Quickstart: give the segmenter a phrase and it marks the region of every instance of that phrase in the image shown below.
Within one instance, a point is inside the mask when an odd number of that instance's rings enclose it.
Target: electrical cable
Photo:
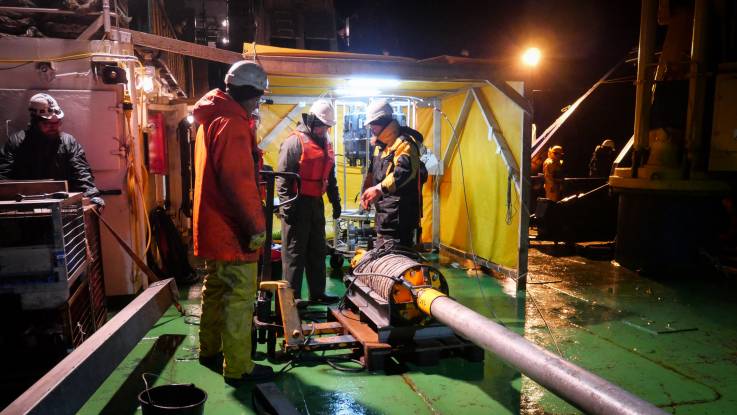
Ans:
[[[23,65],[35,62],[61,62],[71,60],[100,57],[120,60],[137,62],[139,65],[143,66],[135,56],[95,52],[85,53],[66,55],[55,57],[50,57],[27,59],[0,59],[0,63],[19,63]]]
[[[318,356],[309,358],[300,356],[296,356],[285,364],[277,373],[278,374],[286,373],[301,364],[314,363],[323,363],[338,371],[354,373],[365,371],[365,366],[359,360],[347,357],[337,356],[332,357]],[[337,364],[341,362],[358,364],[361,367],[353,368],[344,367]]]
[[[458,156],[461,166],[461,180],[463,191],[463,199],[466,209],[466,218],[468,225],[468,233],[470,241],[471,256],[473,257],[474,271],[476,275],[476,280],[479,281],[479,289],[481,292],[483,299],[483,291],[481,288],[481,283],[479,280],[476,259],[476,253],[473,247],[473,232],[471,229],[470,217],[468,207],[468,200],[466,197],[466,188],[465,177],[463,167],[463,156],[460,147],[458,150]],[[551,328],[537,304],[537,302],[532,294],[529,290],[526,290],[527,295],[529,295],[533,305],[543,321],[550,337],[553,341],[558,352],[561,357],[563,356]],[[455,136],[455,129],[445,113],[441,112],[450,125]],[[499,324],[504,325],[496,315],[490,305],[491,314],[492,314]],[[518,282],[519,278],[512,278],[514,280]],[[524,200],[520,203],[526,203]]]
[[[295,366],[300,360],[301,356],[305,350],[304,348],[300,348],[294,356],[294,357],[287,362],[277,373],[278,374],[285,373]],[[306,345],[314,334],[315,332],[315,326],[313,323],[312,329],[309,335],[303,340],[302,345]]]
[[[89,76],[92,72],[92,70],[88,70],[87,72],[73,72],[57,74],[54,75],[55,78],[60,78],[73,76],[76,77],[85,77]]]
[[[538,313],[543,321],[548,332],[558,352],[559,356],[564,357],[560,349],[557,341],[555,337],[552,332],[552,330],[537,304],[537,302],[534,297],[529,291],[526,293],[530,294],[530,298],[533,302],[535,308]]]
[[[551,280],[549,281],[537,281],[533,282],[531,281],[527,281],[527,284],[530,285],[543,285],[557,283],[564,281],[562,280]]]
[[[513,217],[516,213],[513,208],[512,200],[511,195],[511,191],[513,176],[512,172],[510,171],[508,176],[506,196],[506,206],[507,208],[505,218],[505,223],[511,226]]]
[[[460,148],[458,148],[458,152],[461,170],[461,186],[463,190],[465,210],[466,212],[466,217],[469,239],[469,247],[471,251],[474,273],[477,284],[484,303],[487,304],[490,311],[495,320],[501,324],[504,325],[495,313],[491,304],[487,299],[483,290],[478,273],[478,265],[473,243],[473,232],[471,227],[470,216],[467,199],[464,171],[462,157]],[[455,127],[444,112],[435,106],[433,106],[435,110],[439,112],[449,124],[454,136],[456,135]]]
[[[348,372],[359,372],[365,370],[365,366],[359,361],[355,359],[338,357],[338,356],[329,358],[324,356],[324,351],[322,356],[318,358],[307,359],[302,356],[306,349],[300,348],[292,359],[291,359],[276,373],[279,374],[285,373],[302,363],[326,363],[334,369],[339,371]],[[306,336],[301,345],[307,345],[316,332],[316,326],[313,322],[311,333]],[[360,368],[347,368],[339,366],[336,362],[346,362],[355,363],[361,366]]]
[[[136,246],[140,247],[145,240],[143,252],[147,252],[150,246],[151,240],[151,225],[149,221],[144,193],[148,175],[143,165],[136,169],[135,158],[136,151],[131,122],[132,114],[132,108],[125,108],[125,106],[130,105],[129,98],[126,91],[126,98],[124,98],[124,116],[126,120],[125,127],[126,140],[123,146],[125,150],[127,190],[131,212],[134,218],[134,222],[138,222],[142,216],[143,220],[145,234],[142,241],[138,226],[133,226],[133,238]]]
[[[21,63],[26,64],[32,62],[59,62],[69,60],[73,60],[86,58],[91,57],[94,53],[82,53],[80,54],[64,55],[57,57],[44,58],[26,59],[0,59],[0,62],[7,63]]]
[[[355,277],[351,282],[346,288],[344,295],[341,298],[337,306],[338,310],[342,313],[341,314],[345,316],[342,311],[344,310],[345,305],[345,301],[348,295],[348,294],[355,283],[356,279]]]
[[[346,372],[351,372],[355,373],[364,371],[365,367],[363,363],[359,360],[350,358],[338,358],[332,357],[334,358],[325,358],[325,362],[334,369],[339,371]],[[349,368],[340,366],[335,362],[348,362],[357,364],[361,367],[355,368]]]
[[[4,68],[0,68],[0,71],[9,70],[15,69],[34,62],[30,61],[26,61],[28,62],[22,63],[20,64],[15,66]]]

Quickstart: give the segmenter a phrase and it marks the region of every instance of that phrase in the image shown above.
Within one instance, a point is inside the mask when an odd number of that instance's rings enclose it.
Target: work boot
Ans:
[[[310,304],[311,302],[307,300],[301,299],[295,299],[295,305],[297,308],[298,309],[303,309],[307,308]]]
[[[232,386],[237,386],[243,383],[248,382],[254,382],[259,383],[268,381],[273,380],[274,376],[274,370],[269,366],[255,364],[253,369],[251,373],[247,373],[243,375],[239,378],[230,378],[226,377],[225,382]]]
[[[211,356],[199,356],[198,360],[201,365],[206,367],[214,371],[218,372],[222,372],[223,362],[223,356],[222,351],[216,354]]]
[[[311,301],[317,304],[331,304],[335,303],[339,301],[340,297],[335,296],[331,296],[323,294],[315,298],[311,299]]]

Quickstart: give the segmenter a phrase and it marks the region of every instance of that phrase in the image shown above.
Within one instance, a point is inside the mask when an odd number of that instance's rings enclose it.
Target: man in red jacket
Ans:
[[[257,63],[249,61],[239,61],[231,66],[225,78],[226,90],[215,89],[209,92],[195,104],[194,117],[200,125],[197,132],[195,151],[194,226],[194,254],[205,259],[207,272],[202,291],[202,312],[200,322],[200,362],[206,366],[218,365],[227,381],[248,380],[266,380],[274,376],[271,367],[254,364],[251,358],[251,326],[257,279],[257,265],[259,250],[265,239],[265,221],[257,181],[260,154],[255,141],[255,123],[252,114],[268,85],[266,73]],[[223,360],[220,368],[221,351]]]

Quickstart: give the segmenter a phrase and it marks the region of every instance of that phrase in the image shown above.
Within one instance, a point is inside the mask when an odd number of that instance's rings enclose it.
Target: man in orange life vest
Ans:
[[[328,130],[336,124],[334,108],[329,101],[321,99],[314,102],[308,114],[302,114],[302,121],[295,130],[282,144],[280,150],[277,171],[299,173],[301,180],[301,192],[297,201],[281,209],[282,254],[283,276],[294,290],[295,298],[301,299],[302,275],[306,270],[310,301],[325,304],[336,302],[338,298],[325,295],[326,277],[326,245],[323,194],[327,194],[333,209],[333,218],[337,219],[341,213],[340,199],[335,174],[334,152],[329,141]],[[295,196],[297,189],[295,181],[277,177],[276,182],[277,192],[281,202]]]

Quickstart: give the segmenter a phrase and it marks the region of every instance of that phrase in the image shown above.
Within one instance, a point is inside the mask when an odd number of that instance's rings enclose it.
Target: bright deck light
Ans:
[[[142,80],[141,85],[142,88],[145,93],[149,93],[153,92],[154,88],[154,82],[152,77],[148,76],[144,76]]]
[[[400,81],[395,79],[377,78],[352,78],[348,80],[348,85],[352,88],[395,88],[400,85]]]
[[[364,87],[352,87],[348,88],[337,88],[335,91],[336,95],[347,96],[363,97],[368,96],[375,96],[381,94],[380,90],[374,88]]]
[[[533,67],[537,66],[541,59],[541,53],[540,49],[533,47],[529,48],[523,53],[522,58],[523,63],[528,66]]]

